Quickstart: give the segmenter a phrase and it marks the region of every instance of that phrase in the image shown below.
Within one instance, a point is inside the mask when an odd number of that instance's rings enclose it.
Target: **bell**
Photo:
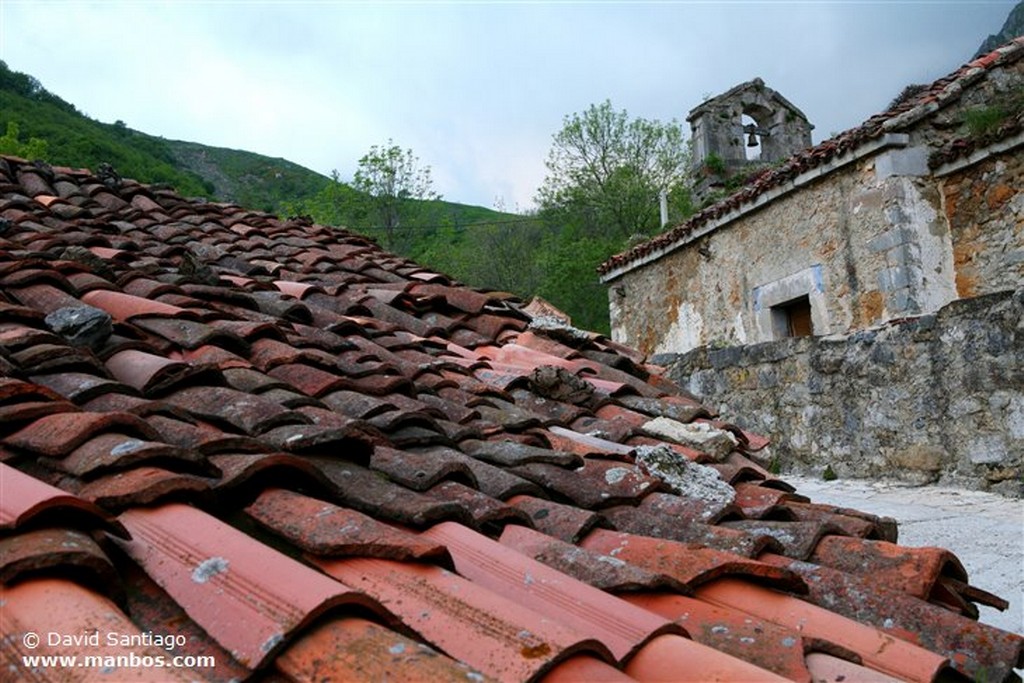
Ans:
[[[748,147],[757,147],[759,143],[756,137],[756,134],[752,129],[749,133],[747,144]]]

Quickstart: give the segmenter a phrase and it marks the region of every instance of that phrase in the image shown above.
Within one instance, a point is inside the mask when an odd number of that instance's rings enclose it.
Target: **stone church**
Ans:
[[[810,122],[798,108],[757,78],[696,106],[689,114],[700,195],[710,198],[710,204],[683,224],[606,261],[599,270],[608,288],[613,339],[651,353],[679,353],[707,345],[751,344],[790,336],[844,334],[935,311],[954,300],[1022,287],[1024,273],[1024,40],[1022,36],[927,86],[910,87],[884,112],[813,147]]]

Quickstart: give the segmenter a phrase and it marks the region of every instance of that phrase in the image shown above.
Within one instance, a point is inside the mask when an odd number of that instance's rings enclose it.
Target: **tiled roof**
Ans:
[[[626,251],[611,257],[599,266],[598,273],[605,274],[621,268],[672,245],[709,223],[725,216],[738,208],[752,203],[765,193],[882,137],[886,134],[903,131],[959,98],[966,88],[983,78],[991,69],[1012,63],[1024,57],[1024,35],[988,54],[975,59],[909,97],[901,99],[887,110],[870,118],[859,126],[843,132],[817,145],[799,152],[780,164],[763,170],[748,180],[741,189],[696,213],[685,222]],[[986,145],[1024,130],[1024,112],[1017,116],[1011,116],[998,129],[982,139],[955,139],[932,152],[929,162],[933,167],[969,154],[980,145]]]
[[[932,680],[949,674],[1005,681],[1022,661],[1022,637],[978,623],[976,603],[1004,606],[1003,600],[971,585],[957,558],[944,550],[898,546],[894,520],[813,503],[756,464],[766,439],[722,422],[629,348],[528,314],[515,297],[470,289],[346,231],[179,196],[164,189],[6,158],[0,160],[0,624],[2,664],[18,680],[91,680],[96,670],[26,667],[29,655],[164,656],[170,650],[153,638],[182,637],[172,654],[213,657],[214,667],[134,669],[112,660],[104,674],[116,680],[586,680]],[[96,647],[83,640],[27,646],[27,633],[122,634]]]

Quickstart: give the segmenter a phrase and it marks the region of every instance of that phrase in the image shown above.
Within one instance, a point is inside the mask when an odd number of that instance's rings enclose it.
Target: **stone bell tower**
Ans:
[[[760,78],[755,78],[705,101],[690,111],[687,120],[690,124],[693,147],[693,162],[698,179],[698,195],[707,193],[723,185],[727,177],[753,170],[756,166],[774,163],[810,146],[812,125],[802,111],[773,89],[767,87]]]

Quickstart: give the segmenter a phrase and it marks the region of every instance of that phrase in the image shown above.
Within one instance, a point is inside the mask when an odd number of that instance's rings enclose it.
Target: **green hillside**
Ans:
[[[95,169],[102,163],[110,163],[120,175],[148,183],[166,183],[186,196],[200,196],[276,213],[284,213],[319,194],[331,181],[328,177],[289,161],[245,151],[209,146],[193,142],[170,140],[133,130],[120,121],[110,124],[99,122],[83,114],[72,104],[49,92],[33,76],[13,71],[0,60],[0,133],[6,130],[9,122],[16,123],[21,141],[37,138],[45,143],[45,161],[52,164]],[[501,215],[486,208],[443,202],[436,208],[464,223],[491,219]]]
[[[185,195],[212,196],[213,186],[198,175],[179,168],[166,141],[128,129],[123,123],[105,124],[92,120],[81,113],[71,104],[44,89],[36,78],[10,70],[4,62],[0,61],[0,130],[7,130],[10,122],[16,123],[22,140],[37,138],[46,143],[46,161],[56,165],[95,168],[102,162],[110,163],[123,177],[131,177],[151,183],[168,183]]]
[[[310,197],[321,191],[331,181],[327,177],[284,159],[267,157],[251,152],[208,146],[193,142],[169,140],[164,141],[177,167],[183,171],[198,176],[211,186],[213,196],[225,201],[231,201],[247,207],[277,213],[288,203]]]

